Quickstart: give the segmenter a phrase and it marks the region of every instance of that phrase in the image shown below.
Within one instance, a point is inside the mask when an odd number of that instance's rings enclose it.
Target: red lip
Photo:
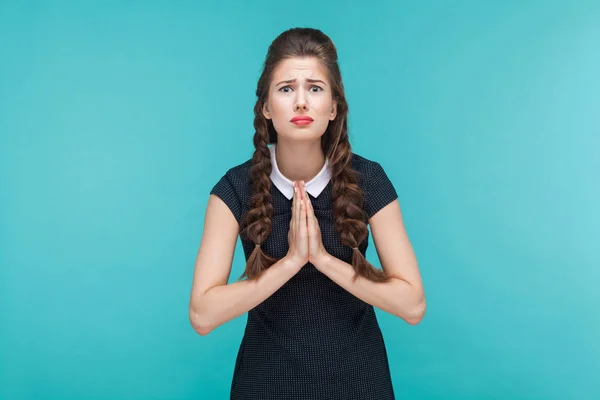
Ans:
[[[312,122],[313,120],[311,117],[307,116],[297,116],[293,118],[289,121],[294,123],[297,122],[301,121],[304,122]]]

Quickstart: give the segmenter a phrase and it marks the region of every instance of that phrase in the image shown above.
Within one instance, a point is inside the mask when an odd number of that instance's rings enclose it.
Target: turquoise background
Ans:
[[[350,4],[344,1],[267,2],[118,1],[0,1],[0,399],[227,399],[235,358],[246,320],[245,314],[202,337],[193,332],[188,319],[188,301],[209,191],[227,169],[248,159],[252,152],[254,90],[268,45],[279,33],[295,25],[321,28],[336,44],[350,108],[350,134],[354,152],[381,163],[397,188],[408,232],[418,258],[428,300],[426,318],[416,327],[378,310],[378,316],[387,345],[395,390],[398,399],[599,399],[600,353],[600,229],[600,1],[385,1]],[[245,260],[238,242],[230,281],[241,274]],[[368,258],[379,265],[371,242]]]

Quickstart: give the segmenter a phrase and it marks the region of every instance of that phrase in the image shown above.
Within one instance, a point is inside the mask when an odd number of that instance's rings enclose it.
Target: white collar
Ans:
[[[275,154],[276,143],[270,147],[272,170],[270,177],[274,185],[284,194],[286,198],[291,199],[293,198],[293,183],[281,173],[277,165]],[[308,182],[306,182],[306,191],[314,197],[317,197],[327,185],[331,177],[331,169],[330,171],[328,160],[326,159],[324,166],[316,176]]]

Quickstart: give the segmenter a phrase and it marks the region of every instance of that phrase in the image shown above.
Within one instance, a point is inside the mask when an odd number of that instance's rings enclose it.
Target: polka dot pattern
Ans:
[[[231,387],[230,400],[388,400],[395,398],[390,373],[386,349],[373,306],[355,297],[308,263],[293,277],[267,299],[249,311],[245,330],[236,359]],[[397,193],[381,165],[353,153],[351,166],[359,173],[359,184],[364,192],[364,210],[370,218],[397,197]],[[250,173],[251,159],[228,170],[210,192],[226,203],[239,223],[248,208],[251,194]],[[351,263],[352,250],[342,243],[332,221],[331,180],[317,198],[309,194],[321,229],[324,247],[332,255],[346,262]],[[262,246],[264,252],[276,258],[284,257],[288,249],[287,237],[292,204],[275,185],[271,185],[274,210],[272,232]],[[250,241],[242,237],[242,246],[247,260],[255,245]],[[365,255],[368,244],[368,235],[358,248]]]

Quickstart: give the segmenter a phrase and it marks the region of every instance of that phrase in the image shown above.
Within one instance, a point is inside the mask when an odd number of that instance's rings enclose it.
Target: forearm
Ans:
[[[256,280],[245,280],[211,288],[191,304],[190,318],[195,330],[199,333],[206,334],[221,325],[243,314],[262,302],[270,296],[298,272],[298,268],[293,266],[291,261],[284,257],[270,267]]]
[[[352,294],[363,301],[387,312],[397,316],[412,324],[418,323],[423,316],[425,308],[425,299],[422,290],[415,288],[406,281],[396,278],[389,282],[375,282],[361,276],[360,275],[354,283],[353,278],[355,274],[354,268],[349,264],[335,257],[328,254],[321,259],[315,267],[339,285]]]

